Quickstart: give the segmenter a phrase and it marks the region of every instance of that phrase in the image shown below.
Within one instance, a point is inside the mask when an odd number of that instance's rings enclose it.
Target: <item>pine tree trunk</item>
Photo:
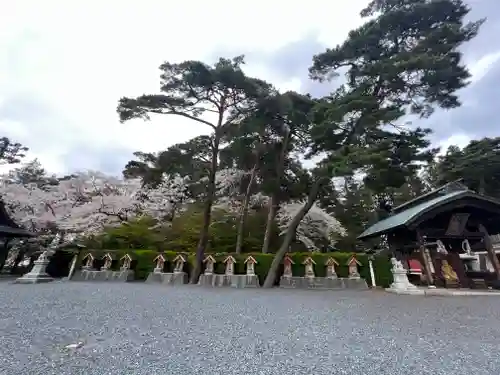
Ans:
[[[306,203],[291,221],[281,245],[274,257],[263,285],[263,288],[272,288],[274,285],[280,265],[292,242],[296,234],[296,230],[299,224],[309,211],[314,203],[320,189],[322,180],[320,179],[314,184],[309,193]]]
[[[196,252],[196,257],[193,272],[191,273],[189,283],[192,284],[197,284],[202,271],[205,250],[207,246],[209,238],[209,230],[211,222],[211,218],[212,208],[215,196],[216,182],[215,180],[218,166],[219,143],[220,141],[216,134],[214,141],[211,162],[211,167],[209,177],[206,201],[205,202],[203,214],[203,224]]]
[[[238,254],[240,254],[242,250],[244,237],[244,230],[246,218],[248,214],[248,208],[250,201],[253,183],[255,179],[257,170],[257,162],[253,168],[251,172],[250,180],[247,187],[240,215],[237,234],[237,240],[235,252]]]
[[[262,249],[262,253],[268,253],[269,249],[270,242],[272,234],[272,229],[277,210],[278,202],[277,192],[272,194],[271,199],[266,225],[266,229]],[[276,170],[276,178],[277,182],[278,190],[280,189],[281,181],[282,176],[284,171],[284,165],[287,152],[288,145],[290,138],[290,133],[291,132],[287,131],[284,137],[281,152],[277,161]]]
[[[265,235],[264,238],[262,250],[262,253],[268,253],[271,240],[272,234],[273,225],[277,210],[277,198],[275,193],[271,197],[270,205],[269,207],[266,225]]]

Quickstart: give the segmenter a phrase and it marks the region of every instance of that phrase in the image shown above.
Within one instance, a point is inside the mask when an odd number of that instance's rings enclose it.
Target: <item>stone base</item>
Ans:
[[[361,278],[345,278],[347,279],[343,279],[346,289],[353,289],[364,290],[369,289],[366,280],[365,280]]]
[[[213,287],[214,285],[216,275],[214,274],[202,274],[199,279],[198,284],[198,285],[203,286],[208,286]]]
[[[461,287],[457,281],[445,280],[445,282],[444,283],[446,288],[457,289]]]
[[[19,278],[19,275],[11,274],[7,272],[3,273],[0,273],[0,281],[3,280],[9,280]]]
[[[175,273],[162,273],[164,272],[158,273],[153,272],[148,275],[146,282],[149,283],[156,283],[175,286],[178,285],[183,285],[188,283],[188,276],[185,272]]]
[[[93,270],[87,270],[85,269],[80,271],[76,271],[70,281],[110,281],[125,282],[134,280],[134,270],[122,270],[118,271],[106,270],[101,271]]]
[[[39,260],[35,261],[34,265],[31,271],[21,277],[16,279],[13,283],[20,284],[28,284],[45,283],[55,281],[52,277],[46,273],[46,268],[49,262],[50,261],[46,260]]]
[[[212,286],[217,287],[228,287],[232,285],[231,276],[216,274],[218,275],[214,275]]]
[[[253,288],[260,287],[259,279],[257,275],[233,275],[231,276],[230,277],[231,283],[231,287],[238,288]]]
[[[280,287],[285,288],[310,289],[368,289],[365,279],[336,278],[316,277],[312,278],[300,277],[293,277],[281,277],[280,282]]]
[[[17,279],[13,281],[13,283],[18,284],[28,284],[45,283],[54,281],[55,279],[51,277],[47,274],[43,275],[37,274],[33,274],[30,272]]]
[[[246,288],[251,288],[260,287],[259,279],[257,275],[226,275],[216,274],[208,275],[202,274],[199,280],[198,285],[204,286],[217,287],[223,287]]]

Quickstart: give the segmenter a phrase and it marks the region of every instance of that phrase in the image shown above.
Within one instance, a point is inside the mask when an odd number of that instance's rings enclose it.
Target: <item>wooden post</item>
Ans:
[[[458,279],[458,281],[461,287],[470,288],[469,281],[469,280],[466,274],[463,262],[460,257],[458,253],[454,252],[450,252],[448,255],[449,263],[457,275]]]
[[[484,226],[483,224],[479,224],[478,228],[479,230],[483,235],[483,239],[485,247],[496,274],[497,279],[500,280],[500,263],[493,248],[493,246],[487,230]]]
[[[417,228],[416,230],[417,240],[421,257],[423,263],[426,276],[427,282],[429,286],[433,285],[434,282],[428,257],[426,255],[426,250],[423,237],[419,229]]]
[[[73,257],[70,268],[67,279],[70,281],[73,275],[75,270],[78,257],[78,254],[75,254]]]
[[[371,280],[372,288],[376,288],[376,282],[374,270],[373,263],[371,258],[370,256],[369,263],[369,268]]]

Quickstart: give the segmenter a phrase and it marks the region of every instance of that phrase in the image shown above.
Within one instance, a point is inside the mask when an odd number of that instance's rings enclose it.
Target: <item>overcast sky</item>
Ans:
[[[120,97],[156,92],[159,86],[159,66],[163,61],[178,62],[189,58],[211,62],[220,55],[230,57],[243,53],[247,55],[247,73],[270,81],[280,88],[306,91],[316,94],[328,91],[328,86],[321,87],[308,81],[307,72],[312,55],[343,41],[350,29],[360,25],[359,11],[368,0],[350,0],[335,8],[331,0],[310,0],[306,3],[256,0],[251,2],[216,0],[208,2],[175,2],[155,0],[132,1],[62,0],[19,0],[11,3],[0,12],[0,136],[7,136],[30,147],[30,158],[37,157],[50,172],[61,173],[84,169],[95,169],[118,174],[135,151],[157,151],[208,131],[205,127],[177,117],[162,117],[150,122],[135,121],[121,125],[115,110]],[[470,138],[497,135],[498,88],[500,84],[500,3],[496,0],[469,0],[473,8],[472,18],[489,17],[479,37],[464,48],[467,63],[474,75],[472,84],[461,93],[464,107],[445,113],[438,113],[424,124],[435,128],[435,144],[466,144]]]

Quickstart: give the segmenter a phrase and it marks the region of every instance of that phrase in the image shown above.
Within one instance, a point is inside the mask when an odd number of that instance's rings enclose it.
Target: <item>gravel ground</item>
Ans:
[[[58,374],[114,374],[173,374],[178,375],[211,374],[280,374],[294,375],[353,374],[361,375],[424,374],[453,374],[500,375],[500,360],[498,353],[500,298],[488,297],[447,297],[443,298],[389,295],[382,292],[326,292],[322,291],[205,289],[198,287],[165,287],[135,283],[130,284],[59,282],[36,286],[16,285],[0,282],[0,300],[3,304],[0,314],[0,374]],[[67,344],[84,342],[80,349],[66,349]]]

